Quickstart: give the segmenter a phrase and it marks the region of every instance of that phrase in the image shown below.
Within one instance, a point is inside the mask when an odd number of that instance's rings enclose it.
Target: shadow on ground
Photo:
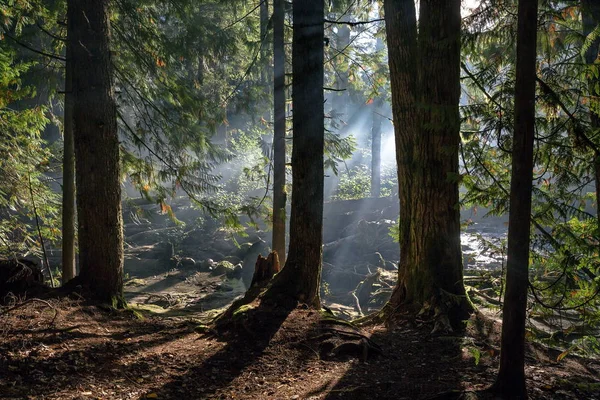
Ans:
[[[279,306],[266,306],[260,305],[254,308],[247,308],[242,314],[234,315],[232,322],[226,325],[214,339],[220,341],[225,341],[226,345],[211,356],[188,368],[185,373],[176,376],[169,382],[153,390],[161,398],[177,399],[192,398],[211,398],[225,389],[250,366],[259,359],[295,307],[295,305]],[[250,386],[255,382],[248,382]]]

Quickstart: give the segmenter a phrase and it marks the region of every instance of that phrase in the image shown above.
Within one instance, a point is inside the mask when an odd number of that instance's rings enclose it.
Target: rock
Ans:
[[[242,278],[243,270],[243,268],[241,264],[239,262],[238,264],[234,266],[233,270],[228,271],[227,274],[227,278],[232,279],[238,279]]]
[[[185,268],[194,268],[196,264],[195,260],[193,258],[189,257],[184,257],[180,259],[179,265],[180,267]]]
[[[196,263],[196,267],[199,271],[204,272],[208,272],[212,271],[216,264],[212,259],[209,258],[202,261]]]
[[[232,271],[233,273],[234,268],[233,264],[227,261],[221,261],[215,266],[214,266],[212,272],[211,270],[211,275],[216,276],[226,274],[230,271]]]
[[[150,246],[145,246],[143,251],[137,254],[137,257],[141,259],[147,259],[166,260],[170,260],[174,255],[174,249],[172,243],[166,242],[161,242]]]
[[[227,292],[231,292],[235,289],[233,287],[225,282],[223,282],[216,285],[215,288],[216,291]]]
[[[223,258],[224,261],[227,261],[235,265],[241,263],[242,259],[236,256],[228,256]]]
[[[165,231],[164,229],[159,230],[158,229],[154,230],[148,231],[138,233],[130,236],[127,239],[128,242],[133,243],[140,246],[147,245],[152,245],[156,243],[160,242],[164,239]]]

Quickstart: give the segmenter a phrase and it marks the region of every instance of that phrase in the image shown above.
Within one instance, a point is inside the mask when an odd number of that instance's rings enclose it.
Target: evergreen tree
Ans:
[[[278,254],[280,263],[285,266],[286,254],[286,234],[285,230],[286,222],[286,194],[285,190],[286,174],[286,143],[285,139],[286,129],[286,117],[285,108],[286,104],[285,85],[285,52],[284,39],[285,7],[284,0],[273,0],[273,47],[274,69],[274,128],[273,151],[273,224],[272,247]]]
[[[530,231],[535,123],[535,79],[536,71],[537,1],[524,1],[519,1],[515,98],[515,126],[512,153],[512,171],[509,222],[506,292],[503,310],[503,318],[500,369],[493,389],[504,397],[514,399],[527,397],[524,370],[524,348],[529,266]]]
[[[92,1],[68,0],[68,37],[73,44],[70,49],[72,61],[73,120],[76,173],[80,267],[80,281],[89,287],[96,298],[116,305],[122,305],[123,265],[123,236],[121,199],[119,142],[117,134],[117,117],[113,83],[110,44],[109,1]]]
[[[62,280],[63,284],[74,278],[76,273],[75,231],[76,227],[75,220],[76,216],[75,191],[75,156],[73,122],[73,94],[72,87],[73,63],[71,51],[71,43],[68,37],[66,46],[65,75],[65,92],[63,122],[63,185],[62,208]]]
[[[281,272],[275,276],[273,283],[265,295],[266,298],[282,295],[318,308],[320,307],[319,292],[322,255],[322,232],[324,167],[323,160],[324,138],[323,84],[324,40],[323,17],[324,1],[296,0],[293,3],[293,18],[294,22],[292,58],[293,79],[292,96],[293,107],[292,198],[290,225],[290,241],[287,261]]]
[[[472,309],[464,288],[462,278],[462,260],[460,242],[460,224],[458,158],[460,121],[459,117],[460,73],[460,0],[420,2],[418,33],[415,6],[413,0],[388,0],[384,3],[395,131],[400,207],[400,249],[399,280],[389,304],[389,309],[394,310],[403,305],[416,312],[422,309],[437,319],[434,330],[458,328]]]

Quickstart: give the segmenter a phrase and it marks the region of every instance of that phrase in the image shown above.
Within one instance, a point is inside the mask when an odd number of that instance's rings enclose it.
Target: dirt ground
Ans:
[[[299,307],[289,311],[278,309],[249,309],[232,329],[218,333],[206,328],[207,314],[201,312],[180,316],[150,314],[139,320],[131,310],[113,312],[72,299],[25,300],[0,309],[0,398],[11,399],[410,399],[489,398],[482,394],[462,392],[483,390],[493,382],[498,364],[499,325],[495,315],[473,317],[464,336],[436,336],[430,334],[431,326],[423,321],[400,319],[387,325],[368,326],[359,332],[342,324],[325,325],[324,313]],[[556,361],[560,352],[529,344],[526,371],[530,399],[600,399],[600,362],[570,355],[560,361]],[[371,343],[376,347],[354,352],[360,345],[338,352],[323,347],[325,333],[338,332],[360,344]]]

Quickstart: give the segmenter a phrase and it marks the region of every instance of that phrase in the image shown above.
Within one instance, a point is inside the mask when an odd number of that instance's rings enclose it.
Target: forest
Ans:
[[[0,399],[600,399],[600,1],[589,0],[0,0]]]

